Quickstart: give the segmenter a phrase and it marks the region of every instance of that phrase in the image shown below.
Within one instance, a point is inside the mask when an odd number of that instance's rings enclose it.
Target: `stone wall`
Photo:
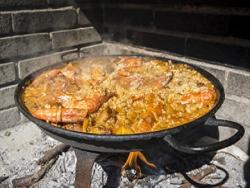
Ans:
[[[133,44],[170,52],[198,59],[209,60],[209,63],[219,63],[237,66],[241,67],[250,68],[249,60],[250,54],[250,37],[247,25],[250,19],[250,2],[240,1],[222,0],[218,1],[204,0],[191,0],[187,1],[183,0],[143,0],[139,1],[125,0],[104,0],[102,7],[102,11],[99,13],[103,21],[102,31],[104,40],[117,41],[129,44]],[[99,25],[98,20],[95,24]],[[93,11],[98,8],[93,8]]]
[[[43,67],[62,61],[62,55],[66,53],[72,53],[63,58],[69,60],[79,58],[78,50],[83,48],[91,46],[102,42],[100,36],[85,15],[76,4],[68,1],[46,0],[0,0],[0,130],[6,128],[13,126],[24,121],[24,119],[15,107],[13,95],[18,81],[30,73]]]

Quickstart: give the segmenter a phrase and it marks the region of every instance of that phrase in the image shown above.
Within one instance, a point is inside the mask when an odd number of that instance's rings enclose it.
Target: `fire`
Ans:
[[[143,153],[139,152],[130,152],[126,162],[125,163],[122,168],[122,172],[123,172],[128,169],[132,169],[136,170],[137,173],[139,177],[142,175],[140,166],[137,161],[138,158],[142,161],[147,165],[152,168],[156,168],[154,169],[158,168],[152,163],[147,160]]]

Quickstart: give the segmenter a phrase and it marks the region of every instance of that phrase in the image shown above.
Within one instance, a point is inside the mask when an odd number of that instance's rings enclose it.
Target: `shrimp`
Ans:
[[[121,62],[119,62],[126,66],[141,66],[143,61],[142,58],[134,57],[124,57],[126,58],[122,58]]]
[[[103,95],[95,94],[95,95],[87,97],[86,97],[82,100],[78,101],[74,99],[70,100],[66,100],[61,103],[63,107],[53,108],[47,108],[35,110],[32,114],[35,117],[42,120],[58,123],[57,122],[69,123],[82,122],[84,119],[88,114],[96,112],[101,106],[104,103],[108,100],[113,96],[113,94],[109,94]],[[64,108],[67,107],[69,108]]]
[[[39,119],[44,120],[51,122],[57,123],[60,122],[69,123],[73,123],[82,122],[86,116],[88,111],[84,109],[70,109],[58,107],[58,108],[39,109],[33,112],[32,113],[33,116]]]
[[[195,92],[182,96],[180,101],[181,103],[181,104],[198,103],[200,102],[203,103],[209,102],[214,96],[214,90],[207,90],[209,91],[205,91]]]
[[[32,83],[33,86],[37,86],[41,83],[45,83],[49,80],[53,79],[55,77],[59,74],[61,74],[67,78],[68,79],[74,80],[75,75],[79,70],[75,66],[70,63],[71,64],[66,65],[65,67],[60,69],[61,68],[50,70],[38,76]]]
[[[96,94],[92,95],[94,96],[88,97],[87,97],[84,99],[87,105],[88,113],[93,113],[97,111],[101,106],[103,104],[109,100],[110,98],[114,96],[114,94],[113,93],[109,93],[104,95]]]

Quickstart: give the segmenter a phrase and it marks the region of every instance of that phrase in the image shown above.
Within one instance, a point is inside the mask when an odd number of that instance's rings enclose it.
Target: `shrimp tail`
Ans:
[[[48,109],[39,109],[33,112],[32,113],[33,116],[39,119],[55,123],[61,122],[64,123],[73,123],[82,122],[86,116],[87,114],[87,110],[81,109],[76,109],[58,108],[50,108]]]

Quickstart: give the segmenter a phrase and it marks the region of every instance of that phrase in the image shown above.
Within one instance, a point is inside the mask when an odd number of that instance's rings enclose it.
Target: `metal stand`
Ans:
[[[91,181],[92,167],[96,159],[99,155],[100,154],[89,152],[75,148],[74,149],[77,159],[76,169],[75,184],[75,188],[90,188],[91,186]]]

